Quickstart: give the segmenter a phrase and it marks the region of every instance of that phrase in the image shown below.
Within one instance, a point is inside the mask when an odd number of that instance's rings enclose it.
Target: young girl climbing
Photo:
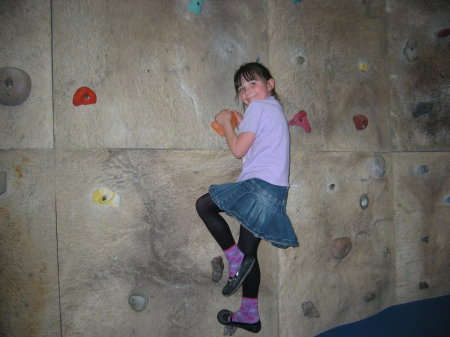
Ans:
[[[238,327],[255,333],[261,330],[261,325],[258,308],[258,294],[260,282],[260,271],[257,252],[261,239],[266,240],[276,247],[283,248],[298,246],[298,241],[290,220],[286,213],[290,157],[289,153],[290,141],[288,125],[275,89],[275,81],[267,68],[259,63],[248,63],[241,66],[234,75],[234,83],[237,97],[244,105],[245,115],[227,109],[219,112],[214,119],[223,127],[226,141],[230,151],[236,158],[242,158],[242,170],[236,182],[209,186],[209,192],[198,199],[196,204],[197,212],[214,238],[222,249],[228,262],[229,279],[222,291],[223,296],[233,295],[242,284],[241,308],[234,313],[226,309],[219,311],[217,318],[221,324]],[[230,229],[220,212],[224,212],[238,220],[241,225],[238,243],[236,244]],[[237,135],[231,124],[232,114],[237,116],[239,132]]]

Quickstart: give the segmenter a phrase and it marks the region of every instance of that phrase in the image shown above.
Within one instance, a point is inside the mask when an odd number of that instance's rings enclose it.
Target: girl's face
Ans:
[[[263,81],[256,76],[253,80],[248,81],[243,77],[241,80],[241,86],[238,87],[238,93],[240,98],[244,105],[248,105],[252,102],[258,100],[262,100],[270,96],[274,87],[274,80],[270,79],[267,81]]]

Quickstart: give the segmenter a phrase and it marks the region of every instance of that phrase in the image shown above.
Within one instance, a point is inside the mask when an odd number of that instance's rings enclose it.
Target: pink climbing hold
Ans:
[[[366,116],[362,115],[355,115],[353,118],[354,123],[357,130],[364,130],[368,125],[368,120]]]
[[[307,114],[304,110],[300,110],[297,114],[295,114],[291,120],[288,123],[289,126],[293,126],[294,125],[302,127],[303,129],[306,133],[310,133],[311,131],[311,127],[308,120],[307,115]]]
[[[450,35],[450,28],[444,28],[446,29],[441,29],[440,31],[436,33],[437,36],[443,38],[441,37],[446,37]]]

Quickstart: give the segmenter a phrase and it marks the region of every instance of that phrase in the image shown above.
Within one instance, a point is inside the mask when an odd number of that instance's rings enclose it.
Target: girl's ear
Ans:
[[[275,82],[273,78],[270,79],[266,81],[267,88],[269,92],[273,92],[271,91],[273,90],[275,86]]]

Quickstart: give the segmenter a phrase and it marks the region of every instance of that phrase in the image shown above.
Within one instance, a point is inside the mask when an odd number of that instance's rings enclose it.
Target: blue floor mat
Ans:
[[[397,305],[387,308],[379,313],[366,319],[337,327],[317,335],[316,337],[450,337],[450,295],[420,301]]]

